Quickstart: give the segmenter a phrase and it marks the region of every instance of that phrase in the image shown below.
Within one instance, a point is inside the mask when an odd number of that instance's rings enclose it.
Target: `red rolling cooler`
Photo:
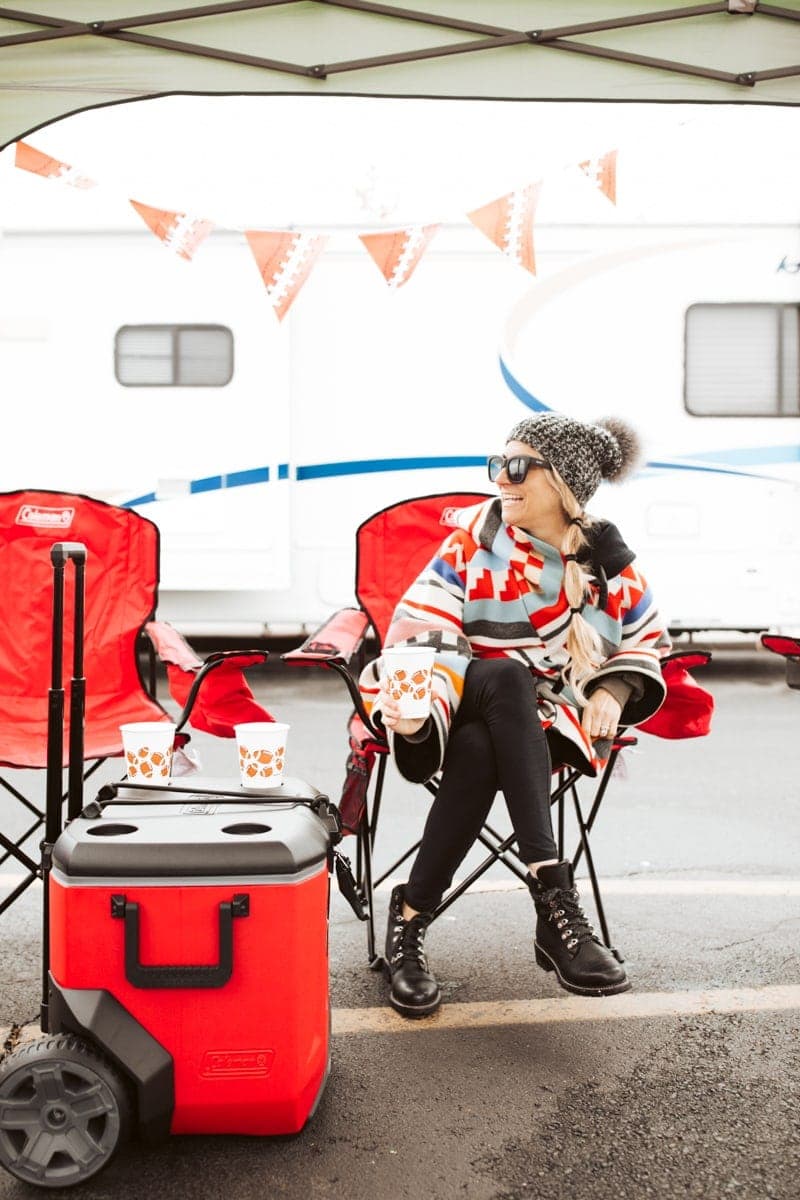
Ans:
[[[320,1098],[329,1068],[328,910],[330,869],[339,832],[337,810],[313,787],[296,778],[253,796],[226,780],[173,780],[161,788],[125,782],[103,788],[96,800],[81,809],[82,725],[81,601],[85,550],[73,544],[58,544],[52,552],[56,574],[47,823],[43,849],[45,958],[41,1029],[49,1035],[9,1056],[0,1069],[0,1162],[25,1183],[58,1188],[86,1181],[106,1164],[129,1129],[155,1140],[170,1133],[286,1134],[301,1130]],[[76,563],[75,662],[71,699],[69,822],[60,832],[63,701],[60,658],[64,567],[71,557]]]

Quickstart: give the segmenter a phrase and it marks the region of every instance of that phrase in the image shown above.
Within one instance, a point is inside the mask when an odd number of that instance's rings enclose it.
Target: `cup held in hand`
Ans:
[[[250,722],[234,726],[238,753],[241,783],[242,787],[259,789],[279,786],[283,781],[286,747],[289,724],[276,722]]]
[[[435,654],[435,648],[422,646],[400,646],[383,649],[383,661],[387,691],[399,706],[401,718],[417,718],[426,717],[430,714],[432,676]]]
[[[171,777],[173,746],[177,726],[170,722],[138,722],[120,725],[127,776],[130,781],[148,785],[162,785]]]

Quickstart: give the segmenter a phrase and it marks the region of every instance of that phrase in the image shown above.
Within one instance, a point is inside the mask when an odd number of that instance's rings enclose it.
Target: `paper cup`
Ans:
[[[176,725],[169,722],[141,722],[120,725],[128,780],[149,785],[162,785],[170,778]]]
[[[415,718],[426,717],[430,714],[432,673],[436,652],[432,647],[412,646],[383,649],[383,660],[387,689],[392,698],[399,704],[401,718]]]
[[[238,751],[242,787],[253,788],[266,788],[278,786],[282,783],[289,724],[275,722],[252,722],[234,726]]]

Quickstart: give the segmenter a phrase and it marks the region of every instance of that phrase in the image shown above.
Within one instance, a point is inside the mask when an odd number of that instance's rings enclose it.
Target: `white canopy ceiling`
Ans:
[[[0,148],[70,113],[116,103],[177,94],[285,94],[540,100],[668,101],[797,105],[800,101],[800,0],[785,0],[780,6],[753,0],[722,0],[701,4],[680,0],[664,8],[649,0],[419,0],[421,7],[409,8],[393,0],[238,0],[165,10],[163,0],[133,0],[134,14],[121,18],[98,0],[19,0],[13,9],[0,6]]]

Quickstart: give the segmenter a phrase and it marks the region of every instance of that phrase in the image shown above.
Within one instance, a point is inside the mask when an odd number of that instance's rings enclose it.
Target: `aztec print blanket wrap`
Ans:
[[[564,560],[559,550],[514,526],[503,525],[498,497],[448,515],[453,531],[397,604],[385,645],[411,644],[434,645],[437,651],[432,692],[432,729],[424,744],[389,736],[400,774],[421,783],[441,770],[448,733],[462,694],[470,658],[512,657],[526,663],[539,679],[540,717],[545,728],[553,727],[573,745],[587,774],[595,774],[603,761],[580,727],[580,708],[569,685],[570,658],[566,645],[572,614],[564,589]],[[583,615],[601,637],[603,661],[583,683],[586,695],[614,673],[636,684],[621,716],[621,725],[635,725],[653,715],[664,701],[665,689],[659,662],[671,646],[646,581],[633,558],[610,578],[589,583]],[[378,694],[383,662],[379,657],[364,668],[359,682],[366,709],[372,713]],[[601,583],[605,607],[599,607]]]

